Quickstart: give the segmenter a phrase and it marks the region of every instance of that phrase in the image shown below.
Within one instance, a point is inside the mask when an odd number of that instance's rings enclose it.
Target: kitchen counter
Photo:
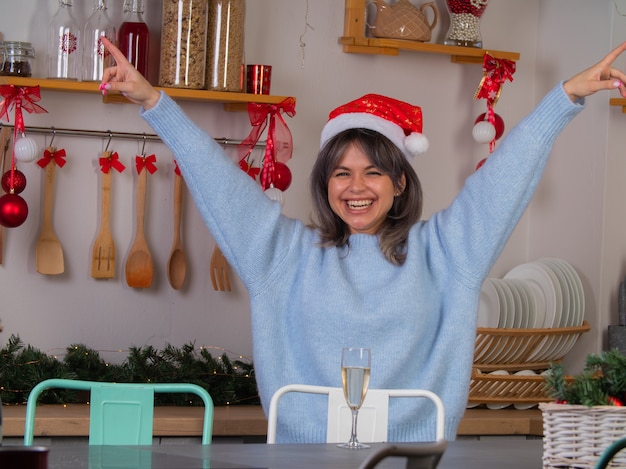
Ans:
[[[491,410],[484,408],[467,409],[459,428],[458,436],[511,435],[522,435],[543,436],[543,427],[541,411],[537,408],[526,410],[507,409]],[[66,405],[41,405],[37,407],[35,436],[87,436],[89,424],[89,406],[85,404],[70,404]],[[252,436],[257,437],[266,435],[267,421],[260,406],[219,406],[215,408],[213,435],[217,437],[238,436]],[[202,428],[203,407],[186,407],[156,406],[154,413],[154,435],[175,437],[190,436],[200,436]],[[2,407],[3,417],[3,433],[5,437],[19,437],[23,436],[26,405],[6,405]]]

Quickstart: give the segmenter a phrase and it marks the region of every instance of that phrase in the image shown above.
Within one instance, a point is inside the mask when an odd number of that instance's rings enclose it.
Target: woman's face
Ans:
[[[376,234],[386,218],[393,204],[395,189],[391,178],[374,166],[358,145],[351,144],[347,149],[332,172],[328,184],[328,197],[331,208],[348,226],[351,234]],[[401,181],[402,187],[405,182]]]

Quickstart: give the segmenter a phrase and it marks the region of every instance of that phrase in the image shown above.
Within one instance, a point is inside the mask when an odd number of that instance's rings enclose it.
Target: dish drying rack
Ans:
[[[582,326],[559,328],[536,328],[530,329],[508,328],[478,328],[475,343],[474,362],[468,400],[468,404],[535,404],[552,401],[551,397],[546,394],[544,377],[540,373],[548,369],[551,363],[560,363],[565,355],[571,348],[582,334],[589,331],[590,327],[587,321],[583,321]],[[506,374],[490,374],[490,372],[502,370],[512,373],[524,370],[533,370],[535,374],[524,375]]]

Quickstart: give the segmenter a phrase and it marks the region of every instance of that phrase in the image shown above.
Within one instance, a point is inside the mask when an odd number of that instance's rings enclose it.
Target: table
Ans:
[[[376,449],[385,444],[373,444],[371,449],[354,451],[338,448],[333,444],[237,444],[189,445],[162,445],[130,447],[73,445],[56,445],[51,447],[49,455],[49,469],[116,468],[149,469],[163,469],[167,468],[184,469],[208,468],[213,469],[291,469],[348,468],[355,469]],[[438,469],[481,469],[492,467],[506,467],[510,469],[525,469],[542,468],[542,440],[461,440],[449,442]],[[377,468],[406,468],[406,458],[386,458]]]

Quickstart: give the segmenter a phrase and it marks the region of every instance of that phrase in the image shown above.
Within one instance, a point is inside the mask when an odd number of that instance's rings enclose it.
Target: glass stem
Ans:
[[[352,409],[352,425],[350,441],[349,442],[350,446],[357,446],[358,444],[357,433],[357,425],[358,409]]]

